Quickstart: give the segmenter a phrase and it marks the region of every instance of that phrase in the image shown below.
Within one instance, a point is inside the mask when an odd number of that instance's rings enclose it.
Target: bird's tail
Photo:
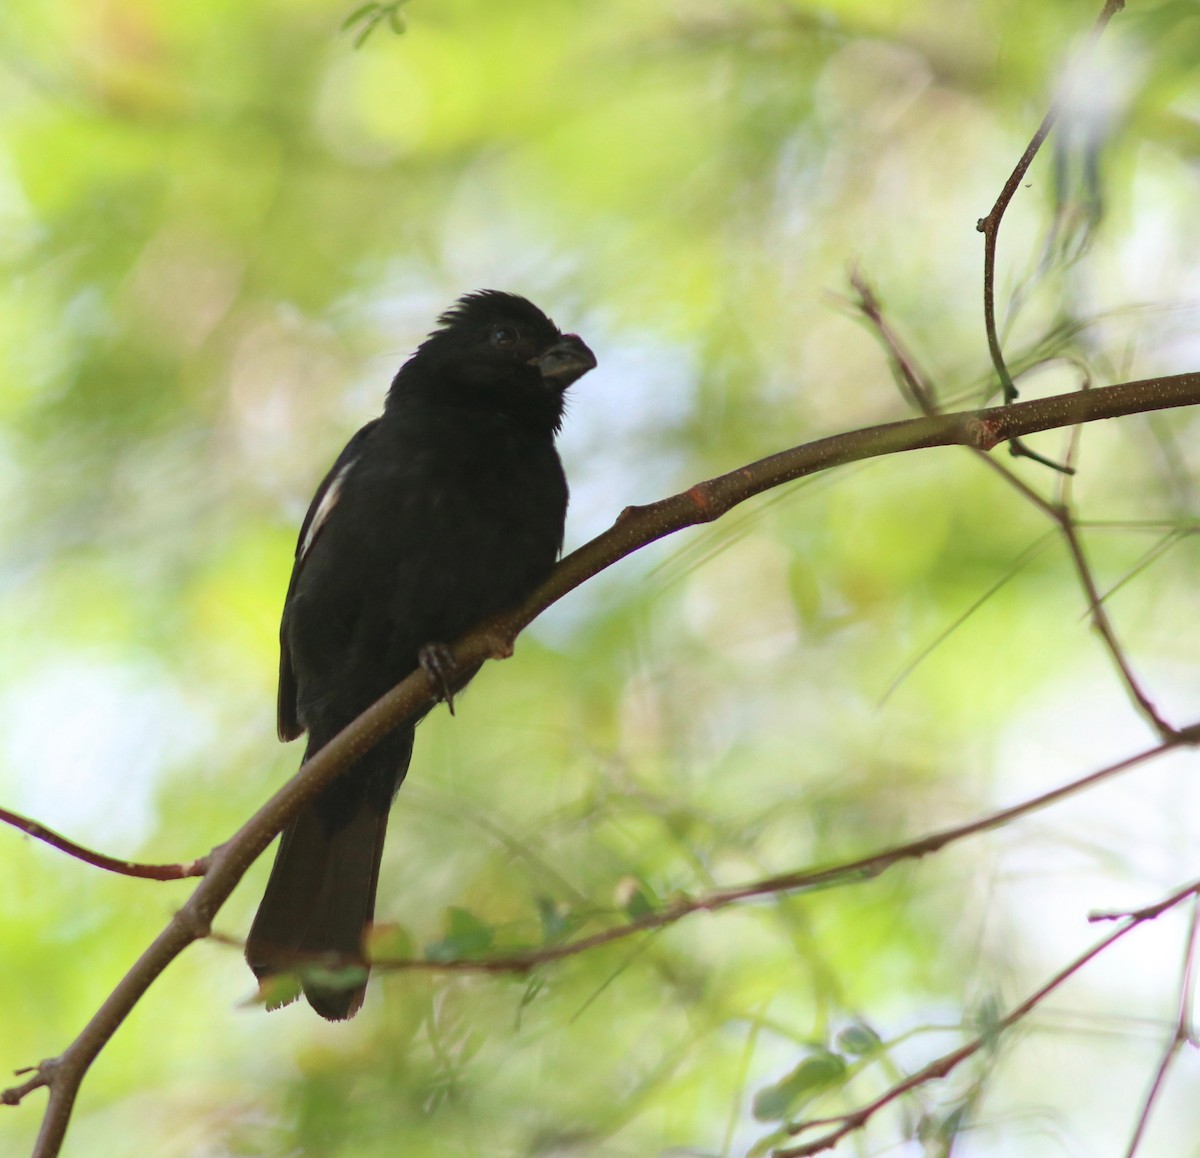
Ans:
[[[305,996],[315,1011],[328,1020],[351,1019],[363,1003],[366,987],[366,966],[362,938],[373,917],[379,870],[391,800],[406,771],[412,744],[411,730],[388,738],[367,754],[297,815],[284,831],[266,889],[246,942],[246,959],[260,982],[285,971],[298,971]],[[328,974],[359,968],[362,975],[342,979]]]

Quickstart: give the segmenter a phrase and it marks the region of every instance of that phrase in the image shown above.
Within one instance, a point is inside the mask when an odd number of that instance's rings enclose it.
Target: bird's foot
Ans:
[[[433,684],[440,689],[441,695],[448,707],[451,715],[455,714],[453,693],[447,678],[453,671],[455,666],[454,658],[449,648],[444,643],[430,643],[421,648],[418,654],[419,665]]]

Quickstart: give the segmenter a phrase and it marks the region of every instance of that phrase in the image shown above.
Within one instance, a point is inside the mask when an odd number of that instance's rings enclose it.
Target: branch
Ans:
[[[626,508],[611,528],[563,559],[545,583],[518,608],[469,632],[450,648],[454,665],[441,674],[447,684],[489,659],[508,658],[519,633],[543,611],[590,578],[643,546],[688,527],[713,521],[733,507],[766,490],[825,469],[875,457],[940,446],[959,445],[985,451],[1017,435],[1154,410],[1200,404],[1200,371],[1128,383],[973,412],[921,417],[830,437],[784,451],[648,506]],[[59,1153],[77,1092],[92,1062],[151,984],[185,948],[209,934],[211,920],[250,866],[300,808],[392,729],[436,704],[437,689],[423,670],[414,671],[321,749],[226,842],[210,854],[208,871],[190,898],[127,973],[71,1045],[57,1058],[40,1064],[35,1078],[0,1096],[10,1103],[45,1085],[51,1094],[32,1158],[52,1158]],[[1191,731],[1172,736],[1172,742],[1194,741]]]
[[[77,859],[106,871],[133,877],[164,881],[203,876],[207,870],[209,862],[208,857],[201,857],[187,863],[167,864],[151,864],[127,861],[94,851],[76,843],[35,821],[0,807],[0,822],[11,825],[29,836],[43,841]]]

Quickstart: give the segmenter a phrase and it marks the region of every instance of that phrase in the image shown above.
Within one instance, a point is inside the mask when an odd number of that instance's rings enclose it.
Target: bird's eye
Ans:
[[[490,342],[499,349],[508,349],[517,344],[518,334],[515,328],[507,326],[497,326],[491,331]]]

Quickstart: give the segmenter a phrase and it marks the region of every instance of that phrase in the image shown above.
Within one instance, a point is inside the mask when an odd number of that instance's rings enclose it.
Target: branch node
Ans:
[[[38,1089],[51,1086],[55,1073],[61,1064],[61,1058],[43,1059],[35,1066],[22,1068],[15,1071],[16,1077],[28,1073],[34,1074],[23,1083],[0,1091],[0,1104],[11,1106],[19,1105],[25,1096]]]
[[[986,452],[991,450],[1002,441],[1002,437],[995,423],[987,420],[970,417],[963,422],[963,431],[965,444],[977,450]]]
[[[206,874],[210,866],[212,853],[196,858],[192,861],[180,865],[181,877],[185,878],[194,877],[201,877]]]
[[[196,941],[206,939],[212,931],[211,923],[213,914],[199,904],[195,903],[195,895],[176,912],[175,920],[188,935],[191,940]]]
[[[695,485],[686,492],[687,496],[693,503],[697,510],[701,521],[706,522],[715,520],[721,513],[714,501],[711,487],[706,481]]]

